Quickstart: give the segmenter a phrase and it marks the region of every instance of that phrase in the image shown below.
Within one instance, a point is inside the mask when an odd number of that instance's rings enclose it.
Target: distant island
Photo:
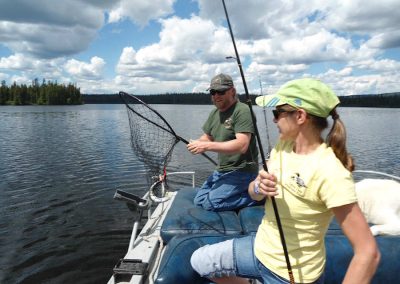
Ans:
[[[349,107],[373,107],[396,108],[400,108],[400,92],[393,92],[395,93],[373,94],[342,96],[338,96],[341,102],[340,106]],[[140,99],[146,103],[151,104],[190,104],[194,105],[211,104],[209,93],[168,93],[166,94],[144,95],[135,95]],[[118,95],[118,94],[88,94],[83,96],[83,102],[86,104],[118,104],[122,102]],[[242,102],[246,101],[246,96],[242,94],[238,96]],[[253,103],[255,99],[258,95],[249,95]]]
[[[0,90],[0,105],[78,105],[83,103],[82,96],[79,89],[76,85],[72,84],[65,85],[54,82],[43,80],[41,84],[39,82],[36,78],[29,87],[25,84],[18,85],[14,82],[11,86],[7,86],[5,80],[1,81]]]

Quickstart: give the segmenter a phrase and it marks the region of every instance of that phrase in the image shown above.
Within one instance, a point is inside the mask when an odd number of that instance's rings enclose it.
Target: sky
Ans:
[[[34,79],[56,81],[63,84],[75,83],[84,94],[108,94],[123,91],[135,94],[146,94],[192,92],[205,92],[212,77],[221,72],[232,75],[238,92],[244,93],[243,86],[221,0],[78,0],[0,0],[0,80],[9,85],[13,83],[30,85]],[[226,0],[226,5],[249,92],[255,94],[270,94],[276,92],[282,84],[290,80],[305,77],[317,78],[330,85],[337,95],[374,94],[400,91],[400,0],[394,0],[246,0]]]

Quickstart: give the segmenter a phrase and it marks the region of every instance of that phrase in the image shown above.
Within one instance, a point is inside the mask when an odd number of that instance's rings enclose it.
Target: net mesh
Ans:
[[[129,120],[131,144],[133,150],[139,160],[143,162],[147,169],[148,174],[147,175],[148,183],[151,184],[154,182],[153,177],[161,174],[165,176],[166,168],[171,158],[174,146],[179,142],[173,130],[163,118],[153,109],[138,98],[132,95],[122,92],[120,94],[126,106]]]

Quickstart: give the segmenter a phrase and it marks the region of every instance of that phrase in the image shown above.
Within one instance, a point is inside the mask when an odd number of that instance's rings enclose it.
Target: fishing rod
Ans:
[[[268,146],[268,150],[267,154],[269,158],[269,154],[271,151],[271,146],[269,133],[268,122],[267,123],[266,107],[264,103],[263,110],[264,122],[266,127],[266,131]],[[263,103],[265,99],[265,97],[263,95],[263,91],[262,84],[260,76],[259,75],[260,92],[260,94],[263,98]]]
[[[236,45],[231,26],[227,10],[226,5],[224,0],[222,0],[223,5],[227,21],[228,26],[235,52],[236,59],[238,64],[243,84],[245,92],[247,103],[249,107],[251,113],[252,121],[254,126],[255,134],[263,164],[263,169],[268,172],[268,170],[264,153],[260,137],[257,126],[254,112],[252,107],[252,103],[249,94],[242,66]],[[292,284],[294,284],[293,274],[288,254],[286,243],[278,210],[275,199],[272,195],[270,198],[272,202],[274,212],[276,219],[282,245],[287,266],[290,282]]]

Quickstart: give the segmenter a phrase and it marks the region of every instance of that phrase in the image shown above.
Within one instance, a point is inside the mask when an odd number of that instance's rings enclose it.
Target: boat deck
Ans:
[[[234,237],[238,237],[255,233],[264,213],[263,208],[259,206],[245,208],[237,212],[214,212],[206,211],[193,205],[193,198],[196,191],[191,188],[183,188],[176,193],[172,193],[170,200],[158,206],[132,246],[126,254],[125,259],[140,260],[144,263],[149,264],[147,272],[142,275],[130,275],[125,279],[110,279],[109,284],[118,283],[155,283],[159,284],[192,283],[210,283],[205,279],[201,278],[190,266],[190,257],[194,250],[204,245],[218,242]],[[342,280],[353,255],[353,251],[351,245],[343,234],[337,223],[333,220],[325,238],[327,254],[326,273],[326,283],[340,283]],[[400,268],[400,236],[379,236],[376,237],[382,256],[380,265],[371,283],[397,283],[397,272]]]

